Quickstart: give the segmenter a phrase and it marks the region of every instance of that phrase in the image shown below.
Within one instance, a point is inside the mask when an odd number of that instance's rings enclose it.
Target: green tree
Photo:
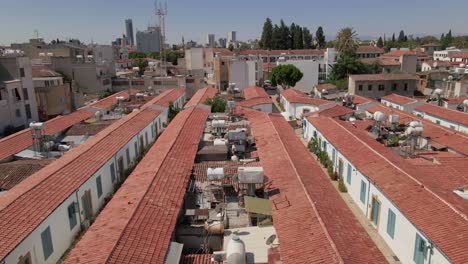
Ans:
[[[168,115],[169,123],[180,111],[181,110],[177,107],[175,107],[173,102],[171,101],[170,100],[169,105]]]
[[[313,39],[312,35],[307,27],[303,27],[302,29],[303,41],[304,44],[303,45],[304,49],[311,49],[312,47],[312,43]]]
[[[304,45],[303,32],[302,27],[301,27],[297,25],[294,27],[293,42],[294,49],[304,49]]]
[[[98,95],[99,100],[100,100],[109,96],[113,94],[113,92],[111,90],[107,89],[103,91],[100,91]]]
[[[286,89],[295,86],[297,82],[298,82],[302,79],[303,75],[303,74],[298,68],[293,65],[287,64],[289,65],[281,65],[274,67],[271,73],[270,78],[271,81],[274,86],[279,85]]]
[[[147,57],[154,59],[155,59],[159,60],[160,58],[160,53],[158,52],[149,52],[147,55]]]
[[[325,47],[325,36],[323,30],[324,29],[320,26],[319,26],[316,32],[315,38],[316,37],[317,48],[321,49]]]
[[[446,35],[445,38],[448,45],[451,45],[453,41],[452,32],[450,29],[449,31]]]
[[[395,39],[395,33],[393,33],[392,38],[391,42],[392,40],[393,44],[396,40]]]
[[[379,37],[378,41],[377,42],[377,47],[382,48],[384,47],[384,45],[382,37]]]
[[[288,49],[297,49],[296,46],[295,40],[296,36],[295,37],[296,31],[296,27],[295,23],[292,23],[289,30],[288,43]]]
[[[144,59],[140,58],[136,58],[133,62],[133,67],[138,67],[139,69],[139,74],[141,75],[143,74],[145,70],[148,65],[148,61]]]
[[[205,104],[211,106],[211,112],[218,113],[224,113],[226,109],[227,101],[221,97],[220,96],[216,96],[214,97],[209,99],[205,101]]]
[[[279,34],[280,32],[279,38],[279,42],[277,43],[278,47],[278,49],[287,49],[289,48],[288,41],[290,37],[289,26],[288,28],[282,19],[281,18],[279,29]]]
[[[401,30],[398,37],[398,42],[404,42],[405,40],[405,34],[403,30]]]
[[[347,27],[340,30],[337,35],[337,40],[336,47],[340,52],[353,51],[357,48],[356,39],[356,31],[351,27]]]
[[[228,47],[229,50],[232,51],[234,50],[234,46],[231,42]]]
[[[142,58],[146,58],[147,54],[143,52],[135,51],[129,53],[129,58],[132,59]]]
[[[273,49],[273,27],[272,22],[270,18],[267,18],[264,24],[262,33],[260,41],[260,47],[263,49]]]
[[[281,35],[280,28],[275,24],[273,28],[273,36],[272,40],[273,40],[272,46],[273,48],[271,49],[279,49],[281,40]]]
[[[368,73],[369,67],[367,66],[358,59],[356,54],[354,50],[351,49],[341,52],[336,64],[333,65],[331,73],[329,79],[334,81],[339,80],[346,78],[351,74],[363,74]]]

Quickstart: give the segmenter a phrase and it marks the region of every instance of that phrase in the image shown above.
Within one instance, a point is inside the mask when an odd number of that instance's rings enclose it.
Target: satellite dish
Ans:
[[[275,240],[277,236],[274,234],[269,237],[268,238],[266,241],[266,245],[271,245]]]

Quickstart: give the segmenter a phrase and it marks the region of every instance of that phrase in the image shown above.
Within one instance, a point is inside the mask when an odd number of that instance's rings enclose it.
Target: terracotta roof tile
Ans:
[[[262,97],[256,97],[258,98],[254,98],[238,102],[237,101],[237,106],[244,107],[253,107],[258,105],[271,104],[273,103],[271,99],[272,98]]]
[[[463,112],[458,111],[426,103],[415,108],[415,111],[423,112],[423,113],[450,121],[467,126],[468,126],[468,114]]]
[[[278,56],[284,53],[284,54],[289,55],[323,55],[325,50],[313,49],[302,49],[300,50],[245,50],[240,52],[240,55],[262,55],[266,56],[267,55],[274,56]]]
[[[85,106],[82,108],[93,107],[104,110],[106,110],[117,104],[117,100],[116,97],[122,96],[126,99],[129,99],[128,90],[124,90],[119,92],[118,92],[109,96],[98,101]],[[135,89],[131,89],[130,94],[135,94],[139,92],[139,90]]]
[[[306,117],[313,116],[318,116],[337,117],[342,116],[354,113],[354,111],[350,108],[338,105],[335,105],[335,106],[317,111],[309,113],[305,115]]]
[[[268,94],[266,92],[264,88],[256,86],[251,86],[250,87],[246,87],[243,91],[245,100],[262,97],[265,98],[270,98]]]
[[[373,46],[358,46],[356,53],[378,53],[383,54],[385,49],[377,47]]]
[[[368,177],[377,188],[386,195],[400,211],[454,263],[464,263],[468,256],[468,252],[459,249],[468,248],[468,242],[465,238],[468,234],[468,229],[466,213],[468,207],[461,198],[451,192],[443,191],[437,187],[436,181],[446,181],[445,177],[436,177],[437,173],[445,175],[442,171],[437,170],[433,173],[427,174],[429,170],[418,170],[395,153],[350,124],[346,122],[324,117],[317,117],[309,120],[330,142],[335,147],[362,173]],[[462,181],[465,176],[457,175],[450,178]],[[359,155],[355,155],[358,151]],[[438,178],[436,180],[430,178]]]
[[[12,188],[28,177],[46,166],[52,162],[52,160],[20,160],[16,161],[0,164],[0,190],[8,190]]]
[[[33,66],[32,67],[32,74],[33,78],[38,78],[57,77],[62,77],[62,75],[52,70],[48,67],[44,65],[35,65]]]
[[[186,108],[198,105],[199,104],[204,104],[206,101],[207,100],[212,98],[215,97],[218,91],[217,89],[209,87],[205,87],[197,91],[187,103],[184,107],[185,108]]]
[[[212,255],[210,254],[191,254],[187,255],[183,255],[179,264],[209,264],[213,263],[211,260]]]
[[[317,90],[321,92],[323,90],[332,90],[337,89],[337,86],[333,84],[327,83],[323,84],[317,84],[315,87]]]
[[[290,88],[282,91],[281,94],[289,103],[297,103],[308,104],[312,105],[317,106],[328,104],[332,104],[330,103],[332,102],[324,100],[310,97],[308,95],[301,91],[294,89]]]
[[[396,94],[391,94],[381,98],[381,100],[385,100],[390,102],[395,103],[399,105],[406,105],[408,104],[417,102],[417,100],[415,99],[400,95]]]
[[[66,263],[163,263],[166,254],[171,240],[191,172],[198,146],[209,110],[193,107],[182,111],[174,118],[166,129],[104,209],[94,223],[65,260]]]
[[[185,89],[181,88],[177,88],[175,89],[171,89],[166,91],[162,93],[158,96],[159,99],[154,104],[164,107],[169,107],[169,103],[172,102],[174,102],[179,98],[185,94]]]
[[[447,104],[461,104],[466,100],[468,100],[468,96],[464,97],[454,97],[448,98],[445,100],[449,103]]]
[[[245,115],[250,121],[257,145],[260,161],[269,180],[269,189],[279,189],[280,193],[269,198],[273,209],[274,224],[280,243],[280,252],[283,263],[384,263],[385,259],[353,215],[320,167],[297,137],[292,129],[281,115],[268,114],[250,110],[245,110]]]

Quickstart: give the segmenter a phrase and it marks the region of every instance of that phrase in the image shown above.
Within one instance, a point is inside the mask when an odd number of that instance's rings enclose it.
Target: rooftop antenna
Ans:
[[[158,6],[157,0],[155,1],[156,15],[157,15],[159,19],[160,37],[160,53],[161,65],[163,73],[163,77],[167,75],[166,64],[166,55],[164,51],[165,49],[165,18],[167,14],[167,2],[164,2],[164,6],[161,2]]]

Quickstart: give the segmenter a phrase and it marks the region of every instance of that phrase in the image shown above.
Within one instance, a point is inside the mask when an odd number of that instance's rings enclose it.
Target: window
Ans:
[[[440,120],[436,120],[436,122],[439,126],[440,124]]]
[[[52,256],[53,251],[53,247],[50,229],[49,225],[41,234],[41,238],[44,256],[44,258],[46,261],[51,254]]]
[[[128,147],[126,150],[126,151],[127,166],[131,165],[130,164],[130,152]]]
[[[388,211],[387,231],[387,233],[392,239],[394,238],[395,224],[396,216],[394,212],[390,209]]]
[[[135,141],[134,144],[135,155],[138,155],[138,148],[137,141]]]
[[[28,89],[27,88],[23,88],[23,96],[24,100],[29,100]]]
[[[70,225],[70,229],[72,229],[76,226],[77,222],[77,219],[75,209],[75,202],[72,202],[68,207],[68,217]]]
[[[405,83],[404,86],[404,91],[407,91],[408,89],[408,83]]]
[[[372,85],[368,85],[368,91],[372,91]]]
[[[114,183],[115,183],[116,179],[115,167],[114,163],[111,163],[110,166],[111,178],[111,182]]]
[[[392,85],[392,89],[393,91],[397,90],[398,86],[398,84],[394,83]]]
[[[146,131],[145,133],[145,141],[147,145],[148,143],[148,135]]]
[[[379,84],[378,86],[378,90],[380,91],[384,91],[384,85],[383,84]]]
[[[327,151],[327,142],[325,141],[323,141],[323,151]]]
[[[361,182],[360,198],[361,202],[365,204],[366,194],[366,190],[367,186],[366,182],[362,181]]]
[[[25,73],[24,68],[20,68],[19,71],[20,69],[20,77],[25,77]]]
[[[97,190],[98,198],[100,198],[102,194],[102,185],[101,176],[99,175],[96,179]]]
[[[30,119],[32,118],[30,105],[28,104],[25,105],[25,110],[27,118]]]
[[[456,130],[455,129],[456,127],[452,125],[450,125],[450,129]]]
[[[351,179],[352,169],[351,164],[348,163],[347,168],[347,182],[350,186],[351,184]]]
[[[426,241],[418,234],[416,234],[415,246],[414,250],[414,254],[413,259],[416,264],[423,264],[425,261],[427,248],[426,245]]]
[[[358,88],[359,91],[362,91],[363,89],[363,85],[359,85]]]
[[[374,225],[377,226],[378,226],[380,215],[380,201],[376,198],[378,197],[372,197],[372,202],[371,215],[371,219]]]
[[[14,94],[16,98],[17,101],[21,101],[21,98],[19,92],[17,88],[14,89]]]

